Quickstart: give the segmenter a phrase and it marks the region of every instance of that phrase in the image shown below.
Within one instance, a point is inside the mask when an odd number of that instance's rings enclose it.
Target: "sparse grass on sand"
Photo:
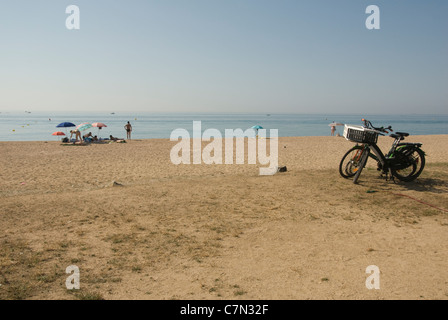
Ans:
[[[379,178],[376,170],[365,170],[358,186],[340,177],[336,168],[296,168],[294,158],[282,157],[280,162],[288,165],[288,172],[262,177],[251,166],[194,168],[182,175],[182,171],[190,169],[152,163],[147,168],[143,162],[134,168],[132,161],[118,163],[118,169],[108,162],[109,169],[87,172],[69,156],[65,165],[54,168],[40,164],[4,176],[7,181],[27,181],[27,185],[3,184],[0,190],[0,299],[70,299],[91,300],[114,299],[412,299],[447,299],[448,235],[448,215],[443,209],[448,209],[448,162],[429,162],[421,177],[413,183],[395,183]],[[382,274],[381,290],[367,290],[365,286],[365,268],[370,265],[378,265]],[[71,265],[79,266],[81,290],[66,290],[66,268]],[[68,156],[55,146],[41,152]],[[123,154],[121,149],[115,149],[108,155]],[[120,188],[109,183],[113,180],[121,181]],[[137,153],[144,142],[139,142],[133,148]],[[65,181],[63,171],[72,178]],[[76,178],[73,169],[84,178]],[[154,145],[150,150],[158,156]]]

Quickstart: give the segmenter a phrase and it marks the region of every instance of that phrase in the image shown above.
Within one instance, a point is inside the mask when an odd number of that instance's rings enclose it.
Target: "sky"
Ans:
[[[448,114],[448,1],[444,0],[325,0],[80,0],[1,0],[0,8],[0,112],[192,112],[299,113]],[[80,11],[80,30],[69,30],[66,26],[66,7],[76,5]],[[380,30],[369,30],[366,25],[368,5],[379,6]]]

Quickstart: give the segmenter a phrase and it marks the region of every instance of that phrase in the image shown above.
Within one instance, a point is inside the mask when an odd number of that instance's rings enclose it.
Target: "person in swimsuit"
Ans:
[[[87,133],[89,134],[84,135],[84,141],[89,143],[92,142],[93,138],[93,136],[91,132]]]
[[[132,126],[129,121],[128,121],[126,125],[124,127],[127,133],[127,139],[131,139],[132,127]]]
[[[79,141],[82,142],[82,138],[81,133],[79,130],[71,130],[70,133],[71,133],[70,140],[72,139],[73,135],[75,135],[76,141],[77,143],[79,137]]]

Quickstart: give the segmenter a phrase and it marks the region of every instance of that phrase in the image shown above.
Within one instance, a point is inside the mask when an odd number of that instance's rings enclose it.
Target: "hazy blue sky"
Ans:
[[[368,0],[153,0],[0,0],[0,111],[141,112],[190,112],[337,113],[448,113],[448,0]],[[80,8],[81,30],[68,30],[65,25],[66,7],[73,4]],[[367,6],[372,4],[380,8],[381,30],[368,30],[365,25]]]

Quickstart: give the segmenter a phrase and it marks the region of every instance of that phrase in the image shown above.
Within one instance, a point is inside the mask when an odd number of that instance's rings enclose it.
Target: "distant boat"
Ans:
[[[271,114],[267,114],[267,116],[271,116]]]
[[[115,112],[111,113],[113,115],[116,113],[113,113]]]

